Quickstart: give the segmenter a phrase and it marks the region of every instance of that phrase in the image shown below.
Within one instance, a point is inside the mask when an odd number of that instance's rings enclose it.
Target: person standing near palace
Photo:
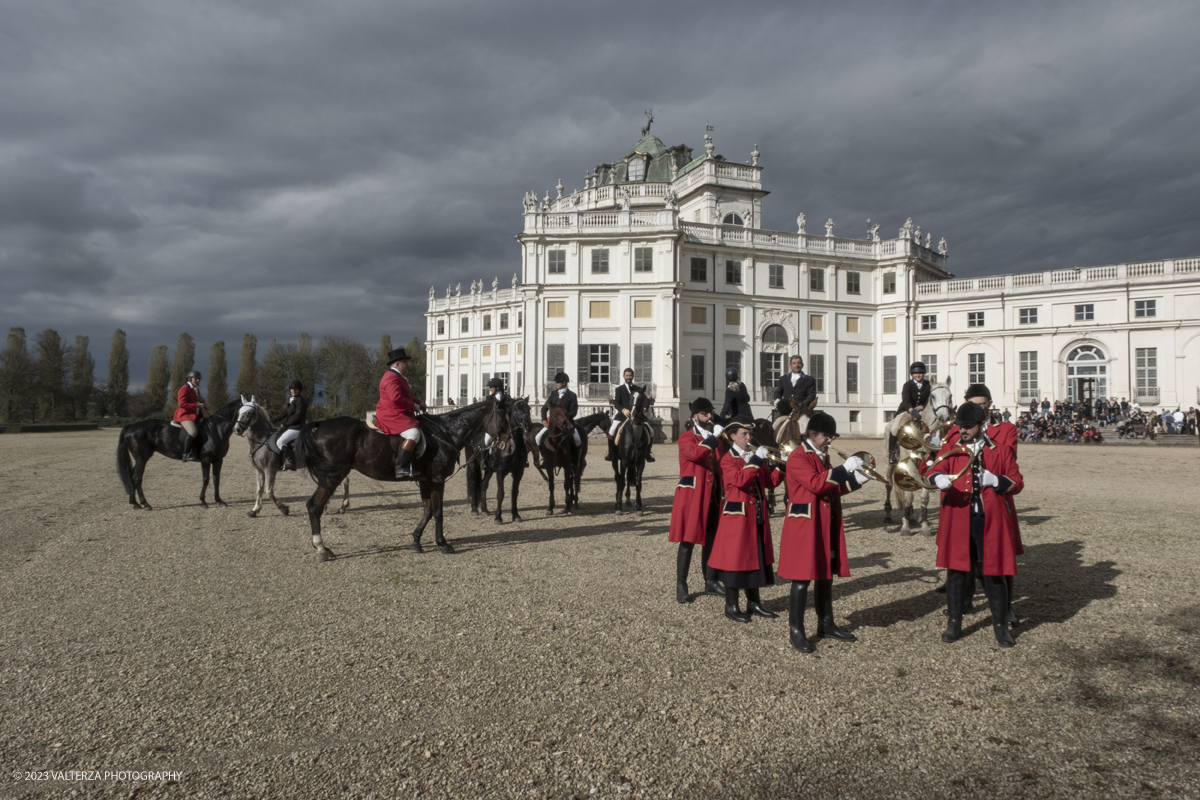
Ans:
[[[296,470],[293,441],[298,437],[301,426],[305,423],[308,404],[302,395],[303,389],[303,383],[298,379],[290,382],[288,389],[290,395],[281,414],[271,421],[277,424],[282,422],[285,429],[280,434],[277,441],[283,460],[282,471],[292,471]]]
[[[816,383],[815,378],[803,372],[804,359],[799,355],[793,355],[790,359],[790,372],[781,376],[774,393],[778,414],[782,416],[789,416],[793,411],[792,400],[796,402],[802,413],[811,413],[817,399]]]
[[[745,384],[740,381],[739,371],[735,368],[731,367],[726,370],[725,376],[727,383],[724,402],[720,415],[724,419],[728,420],[738,416],[753,416],[750,405],[750,397]]]
[[[964,596],[973,566],[978,563],[992,616],[994,635],[1002,648],[1014,646],[1008,622],[1009,600],[1005,577],[1016,575],[1014,519],[1003,498],[1023,490],[1023,479],[1011,451],[990,440],[982,429],[987,414],[974,402],[965,402],[957,410],[955,422],[959,429],[959,443],[977,455],[973,464],[957,481],[951,477],[966,465],[969,454],[961,452],[950,456],[930,470],[929,477],[943,493],[937,537],[937,566],[949,570],[947,581],[948,626],[942,636],[944,642],[955,642],[961,635]],[[953,446],[947,441],[938,456],[946,454]]]
[[[914,419],[919,419],[924,408],[928,404],[931,391],[931,384],[925,380],[926,366],[921,360],[910,364],[910,380],[905,383],[902,392],[902,399],[898,409],[898,414],[908,413]]]
[[[406,353],[404,348],[397,348],[388,353],[388,368],[380,381],[379,390],[380,397],[376,411],[376,424],[380,431],[390,436],[400,436],[394,475],[396,479],[410,478],[414,474],[411,467],[414,451],[420,436],[415,412],[419,402],[414,396],[406,376],[411,358]]]
[[[825,636],[847,642],[857,641],[854,635],[838,627],[834,620],[832,602],[832,577],[850,577],[840,496],[856,490],[869,479],[860,472],[864,462],[856,456],[851,456],[841,466],[831,467],[828,460],[828,448],[837,437],[836,422],[832,416],[819,412],[810,417],[804,441],[788,456],[786,474],[788,497],[788,511],[782,528],[778,572],[779,577],[791,581],[789,608],[790,641],[793,647],[803,653],[812,653],[814,649],[806,635],[803,621],[810,582],[816,581],[817,637]]]
[[[725,585],[725,615],[734,621],[749,623],[751,614],[771,619],[778,616],[761,605],[760,587],[774,584],[774,553],[768,511],[765,500],[766,490],[779,485],[783,481],[782,473],[768,465],[766,447],[752,448],[750,442],[755,422],[750,417],[739,417],[728,424],[724,430],[733,445],[719,460],[725,496],[709,562],[715,578]],[[739,610],[739,592],[743,588],[746,592],[748,602],[746,614]]]
[[[720,514],[721,486],[718,474],[718,462],[722,453],[719,437],[723,429],[721,425],[714,424],[713,405],[707,398],[700,397],[690,403],[692,428],[683,432],[678,441],[680,476],[675,492],[669,530],[669,542],[678,543],[677,560],[677,602],[691,603],[687,582],[694,545],[702,545],[701,562],[706,594],[722,596],[724,591],[709,572],[709,560]]]
[[[578,412],[578,404],[577,395],[568,388],[569,376],[564,372],[558,372],[554,378],[557,389],[549,394],[541,409],[541,419],[543,423],[547,420],[550,408],[562,408],[573,424]],[[542,428],[535,436],[535,443],[540,447],[548,431],[544,424]],[[577,426],[573,432],[575,447],[580,449],[582,440]]]
[[[202,377],[200,371],[192,370],[187,375],[185,383],[179,388],[177,395],[177,408],[173,417],[174,421],[179,422],[184,431],[181,462],[199,462],[198,421],[202,420],[206,405],[198,390]]]

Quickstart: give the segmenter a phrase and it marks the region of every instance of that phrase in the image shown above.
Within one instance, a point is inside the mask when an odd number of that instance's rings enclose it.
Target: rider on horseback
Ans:
[[[541,412],[542,422],[546,422],[550,408],[562,408],[573,424],[578,412],[578,404],[577,395],[568,388],[569,376],[564,372],[559,372],[555,376],[556,391],[550,393],[542,407]],[[543,428],[535,435],[535,443],[540,447],[549,429],[544,424]],[[581,446],[581,437],[577,426],[573,431],[574,442],[578,453]]]
[[[750,405],[750,397],[745,384],[740,381],[739,373],[736,368],[731,367],[726,370],[725,376],[727,383],[725,394],[724,405],[720,414],[721,418],[728,419],[743,415],[752,415]]]
[[[609,451],[605,458],[606,461],[613,461],[617,446],[615,440],[617,431],[623,421],[622,416],[627,418],[631,416],[633,409],[633,395],[644,390],[633,384],[634,372],[632,368],[626,368],[623,373],[624,382],[615,390],[614,405],[619,413],[614,420],[608,432],[609,446]],[[653,440],[653,432],[648,422],[646,422],[647,431],[650,435],[651,447]],[[656,461],[649,450],[647,450],[646,461],[651,462]]]
[[[404,348],[397,348],[388,353],[388,368],[381,380],[379,387],[379,399],[376,411],[376,424],[380,431],[391,436],[401,436],[395,467],[395,477],[399,479],[413,476],[412,464],[413,454],[420,436],[417,421],[414,416],[417,407],[425,405],[415,398],[406,376],[411,358],[406,353]]]
[[[283,457],[282,471],[292,471],[296,470],[293,441],[299,436],[300,428],[306,422],[307,402],[302,396],[303,384],[299,379],[292,381],[289,385],[289,398],[282,411],[279,415],[271,420],[273,424],[283,423],[285,429],[278,437],[277,444]]]
[[[902,400],[898,409],[898,414],[909,413],[912,418],[919,418],[930,397],[931,387],[930,383],[924,380],[927,368],[923,362],[917,361],[910,366],[911,380],[905,383],[902,393]]]
[[[796,401],[802,412],[809,413],[815,405],[817,398],[816,383],[815,378],[803,372],[804,361],[800,355],[793,355],[790,360],[790,372],[780,377],[774,396],[778,412],[781,416],[788,416],[793,412],[792,401]]]
[[[202,419],[205,406],[204,398],[199,395],[198,388],[202,377],[200,371],[192,370],[187,375],[186,382],[180,387],[177,397],[177,409],[173,418],[184,430],[181,462],[195,462],[200,460],[196,445],[198,434],[197,420]]]

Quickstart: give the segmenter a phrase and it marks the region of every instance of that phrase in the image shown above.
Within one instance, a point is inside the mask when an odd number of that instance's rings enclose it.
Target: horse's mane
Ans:
[[[590,433],[593,428],[598,424],[609,417],[608,413],[601,411],[586,416],[576,420],[576,425],[585,433]]]
[[[230,401],[202,421],[206,423],[217,418],[232,423],[236,422],[237,418],[237,411],[242,405],[240,398]],[[231,412],[227,414],[224,412]]]

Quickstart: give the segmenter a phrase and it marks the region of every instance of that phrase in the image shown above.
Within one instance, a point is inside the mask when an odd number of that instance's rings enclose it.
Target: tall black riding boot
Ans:
[[[282,471],[294,471],[296,468],[294,453],[294,446],[290,443],[281,447],[281,453],[283,460]]]
[[[182,452],[181,461],[186,463],[190,462],[194,462],[198,460],[193,452],[193,446],[194,438],[184,431],[182,438]]]
[[[702,546],[702,570],[705,581],[704,595],[725,596],[725,588],[716,580],[714,571],[709,568],[708,563],[711,553],[712,547],[711,542]]]
[[[609,436],[608,443],[608,448],[607,453],[604,460],[608,462],[613,462],[614,458],[616,447],[614,440]]]
[[[394,476],[398,479],[414,476],[411,466],[413,456],[413,450],[409,450],[402,448],[398,451],[396,462]]]
[[[972,613],[974,610],[974,599],[976,592],[977,585],[982,583],[985,580],[982,575],[980,562],[974,562],[969,577],[965,580],[963,598],[963,607],[964,613]]]
[[[693,544],[684,542],[680,543],[677,554],[677,581],[676,598],[679,603],[684,604],[691,602],[687,581],[692,556]]]
[[[791,646],[802,653],[814,653],[814,648],[807,639],[804,627],[804,619],[809,581],[792,581],[789,602],[789,625]]]
[[[652,463],[657,460],[653,457],[652,450],[652,442],[651,445],[647,450],[646,457],[646,463]]]
[[[1019,624],[1013,609],[1014,591],[1014,576],[1005,576],[1008,599],[1008,605],[1007,622],[1010,629],[1018,626]]]
[[[818,622],[817,633],[818,637],[826,636],[848,642],[858,641],[854,635],[838,627],[834,620],[832,604],[832,579],[816,580],[816,609],[818,613]]]
[[[734,588],[727,587],[725,596],[726,600],[725,607],[725,615],[730,619],[738,622],[747,623],[751,621],[748,615],[740,611],[738,606],[739,596],[739,590]]]
[[[992,617],[993,628],[998,644],[1003,648],[1012,648],[1015,644],[1007,625],[1008,601],[1007,586],[1002,576],[985,576],[983,578],[985,593],[988,599]]]
[[[772,619],[776,618],[778,615],[768,610],[762,605],[760,593],[758,588],[747,588],[746,591],[748,602],[748,613],[765,618]]]
[[[973,581],[973,576],[969,573],[949,569],[946,581],[947,606],[948,624],[941,637],[942,641],[948,643],[954,642],[961,636],[963,612],[963,598],[967,580]]]

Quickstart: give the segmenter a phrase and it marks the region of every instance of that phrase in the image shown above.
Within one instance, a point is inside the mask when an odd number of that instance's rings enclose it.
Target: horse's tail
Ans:
[[[322,456],[318,455],[318,451],[313,432],[321,422],[305,423],[301,428],[295,445],[296,455],[314,481],[320,484],[322,477],[336,471],[334,465]]]
[[[135,490],[133,485],[132,468],[132,461],[125,438],[128,424],[121,429],[118,441],[116,456],[118,473],[127,494],[132,496]]]

